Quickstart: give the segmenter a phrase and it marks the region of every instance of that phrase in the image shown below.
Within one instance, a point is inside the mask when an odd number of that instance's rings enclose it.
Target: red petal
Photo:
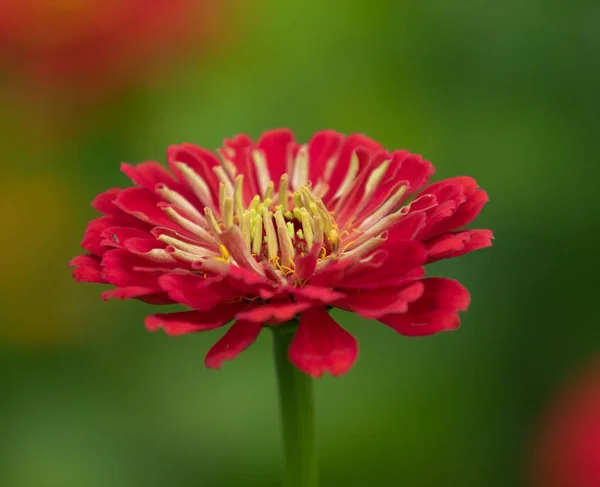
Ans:
[[[429,263],[444,259],[455,257],[483,248],[488,247],[492,245],[493,233],[489,230],[469,230],[467,231],[444,234],[437,238],[429,241],[426,244],[428,256],[426,261]]]
[[[345,374],[353,366],[358,354],[358,344],[354,337],[346,331],[332,318],[323,307],[309,309],[301,314],[300,324],[289,350],[290,361],[299,369],[316,378],[320,378],[326,371],[335,377]]]
[[[388,237],[386,241],[382,246],[382,248],[394,247],[397,241],[404,240],[411,240],[415,238],[426,223],[426,216],[424,212],[416,212],[412,213],[409,213],[388,229]]]
[[[113,215],[120,214],[121,210],[116,207],[113,203],[114,201],[122,190],[123,189],[117,188],[113,188],[97,195],[93,201],[91,205],[93,208],[102,213],[108,215]]]
[[[488,200],[487,193],[478,188],[476,181],[470,177],[464,176],[449,179],[438,182],[425,189],[422,194],[431,194],[438,200],[438,207],[428,211],[428,222],[423,234],[423,238],[429,239],[466,225],[474,219]]]
[[[337,286],[342,289],[357,289],[372,290],[387,287],[397,287],[406,282],[409,274],[420,268],[426,262],[426,249],[420,242],[412,241],[397,241],[393,248],[381,251],[381,260],[372,262],[363,262],[349,269],[344,278]]]
[[[221,306],[208,311],[187,311],[168,314],[157,314],[146,317],[145,322],[146,328],[150,331],[155,331],[161,327],[167,335],[174,336],[190,333],[204,331],[214,329],[223,326],[232,320],[236,313],[228,306]]]
[[[410,186],[405,196],[412,194],[418,190],[426,184],[435,171],[435,169],[431,162],[424,160],[420,155],[407,153],[406,155],[406,150],[392,153],[393,156],[399,155],[402,159],[399,170],[394,177],[399,180],[405,180],[409,182]]]
[[[422,281],[416,281],[401,289],[376,290],[372,291],[363,291],[353,294],[333,304],[337,307],[352,311],[368,319],[376,319],[386,315],[407,312],[409,304],[421,298],[424,291],[424,285]]]
[[[128,287],[124,287],[111,290],[103,292],[101,296],[105,301],[110,299],[125,300],[143,297],[143,296],[152,295],[156,294],[156,289],[138,286],[132,286]]]
[[[314,274],[318,260],[318,256],[321,249],[321,244],[316,244],[306,255],[298,257],[294,259],[295,266],[294,270],[295,275],[301,280],[305,280],[309,278]]]
[[[168,164],[171,169],[178,177],[182,182],[186,181],[174,163],[180,162],[186,164],[200,176],[204,179],[210,189],[214,202],[218,201],[218,194],[219,182],[213,170],[213,166],[219,166],[220,162],[218,158],[214,153],[190,143],[170,146],[167,151]]]
[[[340,149],[339,155],[337,159],[337,163],[328,182],[329,186],[329,190],[325,198],[325,204],[327,205],[330,199],[334,196],[347,174],[352,155],[358,148],[364,148],[368,152],[377,152],[384,149],[381,145],[365,135],[359,134],[353,134],[345,139]]]
[[[407,312],[403,314],[392,314],[379,318],[379,321],[395,329],[398,333],[408,336],[423,336],[457,328],[460,324],[459,311],[464,311],[469,307],[470,297],[468,291],[459,282],[449,279],[441,278],[422,279],[425,289],[420,299],[410,304]]]
[[[175,301],[195,309],[202,310],[207,310],[225,302],[232,301],[241,295],[239,292],[229,286],[222,276],[210,278],[205,278],[199,275],[190,273],[186,273],[176,274],[174,273],[161,276],[158,281],[160,287]]]
[[[252,271],[257,274],[264,276],[264,272],[250,253],[245,245],[241,231],[239,227],[235,225],[225,230],[219,235],[219,239],[227,249],[240,267]]]
[[[167,169],[159,163],[154,161],[148,161],[134,166],[126,163],[121,163],[121,171],[125,173],[134,183],[153,192],[157,184],[161,183],[166,185],[173,189],[179,184]]]
[[[315,301],[324,304],[332,303],[346,297],[346,294],[336,291],[334,291],[328,288],[306,285],[307,286],[292,288],[289,292],[300,301],[304,300]]]
[[[235,136],[233,139],[226,139],[223,148],[218,150],[221,156],[231,161],[235,166],[238,174],[244,174],[244,203],[249,204],[254,195],[258,193],[254,164],[250,155],[252,148],[254,148],[254,143],[251,138],[244,134]]]
[[[336,155],[344,138],[343,134],[341,134],[333,130],[324,130],[314,134],[308,144],[309,166],[309,180],[315,185],[322,176],[325,167],[329,160]]]
[[[162,226],[173,229],[178,229],[173,223],[157,205],[161,200],[157,195],[144,188],[128,188],[121,192],[115,201],[115,205],[131,216],[137,219],[155,226]]]
[[[288,129],[278,129],[264,132],[257,143],[257,148],[263,150],[265,153],[271,178],[277,186],[281,177],[287,170],[288,155],[290,154],[291,145],[294,143],[294,134]]]
[[[100,256],[110,249],[103,244],[103,232],[107,229],[115,226],[116,222],[116,218],[110,214],[96,219],[89,222],[85,231],[80,245],[84,249],[93,254]]]
[[[142,287],[151,288],[158,292],[162,291],[158,284],[158,278],[165,273],[172,271],[173,265],[151,262],[124,249],[117,249],[106,252],[103,256],[102,262],[103,268],[103,278],[110,283],[116,286],[121,287],[137,286]],[[139,270],[146,268],[150,265],[154,268],[150,271]]]
[[[237,319],[251,321],[263,324],[276,324],[286,322],[291,320],[297,316],[297,314],[311,307],[313,304],[306,302],[301,303],[283,302],[277,302],[266,304],[260,304],[248,310],[238,313]]]
[[[224,361],[233,359],[243,351],[247,349],[257,338],[263,326],[259,323],[238,320],[229,328],[225,334],[210,350],[206,356],[205,361],[205,365],[210,368],[216,369],[220,369]]]
[[[101,243],[106,247],[124,248],[124,243],[128,240],[133,238],[140,239],[146,239],[151,236],[147,231],[129,227],[120,227],[116,226],[114,227],[110,227],[103,231],[102,234],[103,239]]]
[[[69,267],[76,267],[73,271],[72,275],[77,282],[102,283],[106,282],[101,275],[101,262],[98,257],[90,255],[81,255],[76,257],[69,262]]]

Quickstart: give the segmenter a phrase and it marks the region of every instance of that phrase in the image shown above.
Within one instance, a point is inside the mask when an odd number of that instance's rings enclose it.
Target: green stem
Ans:
[[[288,359],[288,351],[298,324],[291,322],[273,328],[273,347],[279,394],[283,436],[283,458],[284,464],[283,487],[318,487],[318,474],[314,427],[314,415],[312,385],[312,378],[295,368]]]

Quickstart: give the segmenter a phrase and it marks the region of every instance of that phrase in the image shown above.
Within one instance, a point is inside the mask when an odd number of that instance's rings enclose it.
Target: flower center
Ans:
[[[319,260],[325,259],[339,248],[340,239],[338,227],[332,214],[327,209],[320,198],[316,197],[308,184],[290,192],[288,174],[283,174],[276,191],[274,181],[269,181],[266,185],[263,197],[256,195],[247,207],[243,202],[243,175],[237,175],[233,189],[221,181],[219,191],[219,209],[220,217],[216,217],[209,206],[203,210],[211,232],[216,239],[222,231],[233,226],[239,226],[246,249],[257,262],[268,261],[285,276],[293,274],[295,257],[305,255],[316,245],[320,245]],[[228,261],[229,253],[225,247],[221,245],[221,260]]]

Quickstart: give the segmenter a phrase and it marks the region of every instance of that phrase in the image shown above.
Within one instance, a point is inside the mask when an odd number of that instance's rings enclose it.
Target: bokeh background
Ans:
[[[96,215],[87,203],[104,188],[129,184],[118,163],[163,160],[167,145],[187,141],[215,149],[225,137],[283,126],[292,128],[301,141],[323,128],[366,133],[391,149],[406,148],[435,162],[438,177],[471,174],[491,196],[476,226],[495,230],[495,247],[433,266],[430,272],[460,279],[472,292],[472,305],[459,331],[422,339],[405,339],[383,326],[338,313],[336,317],[360,340],[361,356],[352,372],[340,379],[324,378],[316,383],[318,441],[323,486],[531,486],[531,459],[546,410],[577,371],[600,354],[598,311],[599,164],[597,155],[600,69],[600,9],[597,1],[553,2],[545,0],[465,1],[356,0],[343,2],[259,0],[167,1],[4,0],[0,5],[0,136],[2,147],[0,190],[2,272],[0,282],[0,485],[8,487],[278,486],[280,453],[278,414],[269,335],[219,372],[204,370],[203,356],[220,331],[174,339],[146,332],[142,323],[148,304],[100,301],[101,287],[74,284],[66,263],[77,254],[85,223]],[[535,468],[552,469],[548,461]]]

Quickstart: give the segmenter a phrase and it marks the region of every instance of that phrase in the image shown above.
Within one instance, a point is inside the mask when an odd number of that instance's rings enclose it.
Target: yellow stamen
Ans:
[[[252,241],[250,213],[248,211],[244,211],[241,216],[240,225],[241,232],[244,240],[245,245],[248,251],[251,252],[251,245]],[[262,228],[261,231],[262,234]]]
[[[288,175],[284,173],[281,177],[280,181],[278,197],[279,197],[279,203],[282,207],[282,211],[285,213],[289,209],[288,194]]]
[[[329,232],[328,237],[332,250],[337,250],[339,246],[340,241],[339,236],[337,230],[333,229]]]
[[[243,202],[243,175],[241,174],[236,177],[235,182],[234,194],[235,202],[235,214],[239,216],[243,213],[244,209]]]
[[[301,211],[301,219],[303,236],[306,241],[309,251],[312,247],[314,242],[314,236],[312,226],[314,223],[310,221],[312,220],[307,210],[303,208]]]
[[[205,215],[210,228],[214,232],[215,236],[221,233],[221,230],[219,225],[210,208],[206,207],[205,210]]]
[[[254,227],[252,245],[252,253],[256,255],[260,254],[262,248],[263,240],[263,224],[261,215],[256,215],[254,218]]]
[[[261,202],[261,199],[259,195],[255,195],[251,202],[249,206],[249,210],[256,210]]]
[[[274,185],[273,181],[270,181],[267,186],[265,192],[265,199],[272,199],[274,191]]]
[[[279,246],[281,253],[282,262],[282,266],[290,267],[292,265],[294,254],[294,250],[291,238],[288,232],[286,223],[281,212],[275,212],[275,219],[277,226],[277,234],[279,242]]]
[[[297,190],[293,192],[293,197],[294,205],[296,208],[300,208],[304,206],[304,204],[301,193],[299,190]]]
[[[314,215],[313,218],[315,230],[314,235],[315,242],[320,243],[322,244],[323,242],[324,235],[324,231],[322,219],[320,215]]]
[[[261,150],[252,150],[252,157],[256,169],[256,173],[258,181],[260,194],[265,197],[266,193],[266,189],[268,184],[271,179],[267,164],[267,161],[264,152]]]
[[[224,182],[220,182],[219,187],[219,211],[222,219],[223,217],[225,212],[224,208],[224,204],[226,196],[226,186]]]
[[[234,220],[233,221],[234,213],[234,203],[232,197],[226,197],[224,203],[224,214],[223,216],[225,227],[226,228],[233,226]]]
[[[272,218],[272,214],[267,208],[263,208],[263,225],[265,230],[267,246],[267,255],[270,260],[273,257],[278,254],[278,248],[277,235],[274,227]]]
[[[293,240],[294,236],[294,225],[292,222],[288,222],[286,223],[288,234],[289,234],[291,239]],[[282,212],[277,212],[280,213]]]

